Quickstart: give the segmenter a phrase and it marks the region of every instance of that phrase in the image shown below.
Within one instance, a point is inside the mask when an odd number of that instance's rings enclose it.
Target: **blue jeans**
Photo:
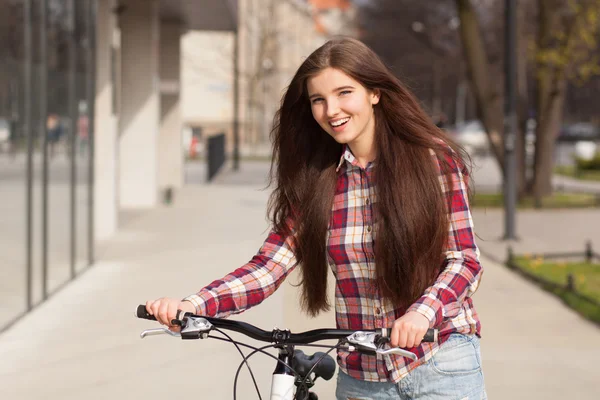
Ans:
[[[416,368],[398,383],[386,382],[372,382],[357,380],[340,371],[338,375],[336,395],[337,400],[386,400],[390,399],[417,400],[487,400],[481,363],[479,338],[474,335],[466,335],[454,333],[441,346],[434,356],[426,363]]]

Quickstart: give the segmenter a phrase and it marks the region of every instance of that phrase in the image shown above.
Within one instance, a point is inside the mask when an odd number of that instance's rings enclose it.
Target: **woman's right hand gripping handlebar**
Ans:
[[[169,330],[176,332],[180,331],[180,327],[171,323],[172,320],[176,319],[179,310],[196,314],[196,307],[189,301],[165,297],[154,300],[150,300],[146,302],[146,309],[149,314],[153,315],[160,324],[167,326]]]

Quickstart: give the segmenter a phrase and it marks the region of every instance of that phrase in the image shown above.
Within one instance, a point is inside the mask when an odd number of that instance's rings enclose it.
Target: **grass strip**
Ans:
[[[589,208],[600,206],[600,197],[594,194],[582,193],[555,193],[550,196],[546,197],[542,200],[542,208],[547,209]],[[475,193],[471,201],[472,207],[499,208],[504,207],[504,197],[502,193]],[[533,197],[525,197],[518,202],[517,206],[521,209],[534,209],[534,201]]]
[[[553,293],[559,297],[570,307],[586,318],[600,325],[600,263],[551,261],[545,260],[540,256],[525,256],[515,257],[513,266],[537,283],[546,290]],[[571,289],[569,285],[569,276],[571,276]]]
[[[593,181],[600,182],[600,170],[578,170],[573,166],[558,166],[554,169],[556,174],[577,179],[587,181]]]

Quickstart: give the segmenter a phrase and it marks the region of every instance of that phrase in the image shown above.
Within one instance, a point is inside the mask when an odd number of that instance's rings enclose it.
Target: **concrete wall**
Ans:
[[[183,169],[182,138],[181,134],[182,126],[182,119],[180,107],[180,64],[181,54],[180,47],[182,26],[178,23],[163,23],[160,28],[160,63],[159,70],[161,83],[160,88],[160,128],[158,144],[158,186],[160,191],[166,188],[179,188],[183,186]]]
[[[182,37],[182,66],[181,108],[184,124],[192,126],[199,125],[210,128],[208,130],[230,129],[233,117],[233,63],[233,32],[210,32],[190,31]]]

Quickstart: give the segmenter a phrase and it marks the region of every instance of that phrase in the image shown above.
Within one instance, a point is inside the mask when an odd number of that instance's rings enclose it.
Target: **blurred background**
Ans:
[[[483,258],[499,272],[482,302],[492,328],[507,329],[500,310],[510,296],[528,302],[531,290],[544,293],[529,322],[531,330],[547,322],[546,329],[556,329],[548,346],[582,340],[581,334],[596,335],[600,316],[600,211],[600,115],[597,101],[600,94],[600,0],[434,0],[0,0],[0,331],[9,355],[32,315],[48,316],[47,307],[83,307],[98,299],[81,300],[101,284],[103,300],[129,309],[155,295],[183,296],[245,262],[258,247],[267,227],[264,214],[268,192],[258,192],[266,186],[271,150],[269,131],[283,92],[302,60],[325,41],[340,34],[358,38],[375,50],[398,77],[416,94],[433,121],[467,150],[473,160],[473,212]],[[508,346],[498,335],[489,344],[490,364],[499,368],[489,384],[501,393],[503,368],[515,361],[502,359]],[[295,289],[289,285],[282,319],[291,328],[330,325],[332,320],[296,320]],[[543,398],[591,398],[591,371],[572,379],[583,379],[576,394],[549,387]],[[224,247],[237,239],[241,248],[213,261],[223,268],[191,269],[215,247]],[[20,371],[7,368],[0,371],[15,398],[26,398],[14,376]],[[539,378],[552,374],[539,365],[523,367]],[[535,399],[534,384],[523,383],[515,390]],[[563,308],[571,330],[564,331],[565,320],[547,321]],[[194,283],[180,286],[184,271],[194,271]],[[63,355],[69,353],[63,336],[54,343]],[[576,366],[592,365],[594,352]],[[130,280],[131,286],[118,288],[118,283]],[[109,317],[95,321],[103,327]],[[64,392],[56,391],[56,398],[66,398]]]

